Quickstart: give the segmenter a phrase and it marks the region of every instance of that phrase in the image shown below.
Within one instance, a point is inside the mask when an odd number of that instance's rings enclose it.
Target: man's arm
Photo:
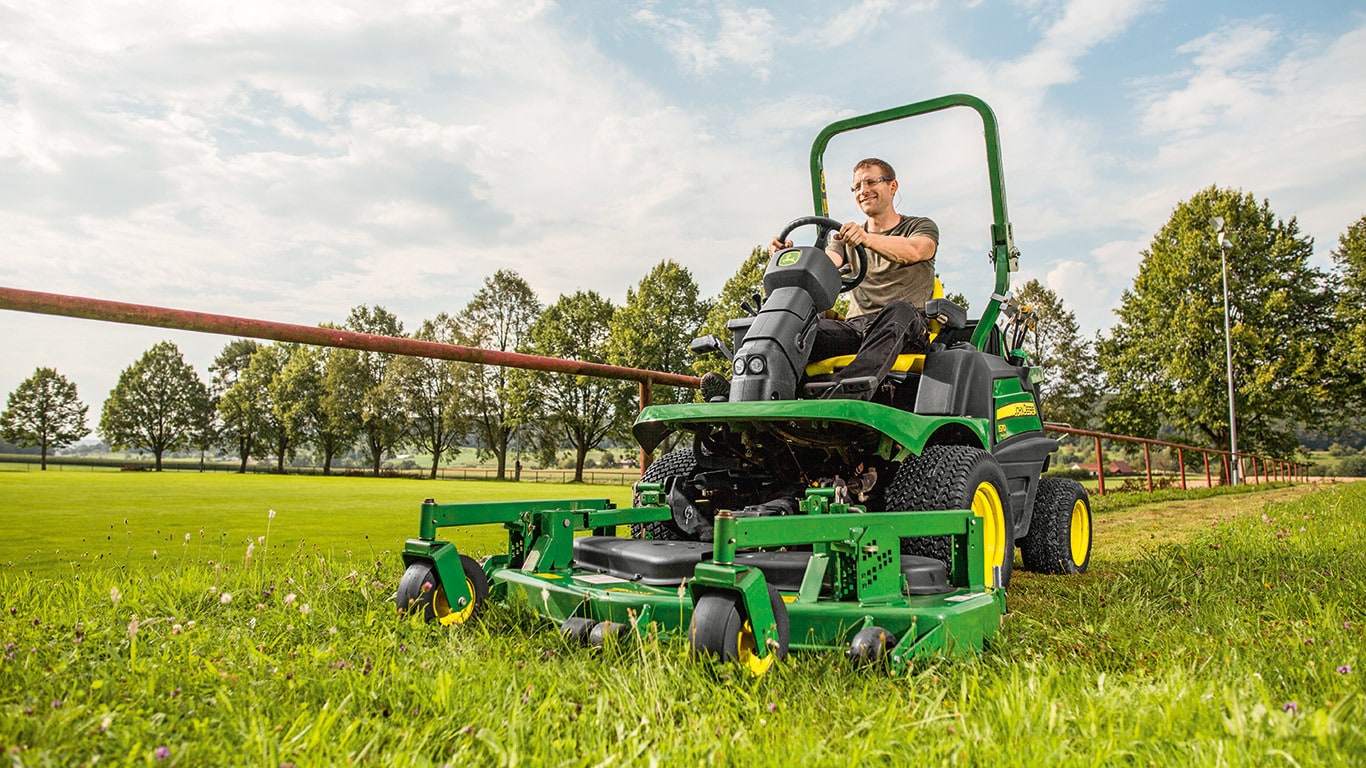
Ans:
[[[861,244],[866,248],[874,250],[891,261],[898,263],[909,264],[926,261],[933,259],[937,251],[937,245],[933,239],[924,235],[905,237],[894,235],[882,235],[869,233],[856,223],[853,227],[847,225],[837,237],[845,242],[851,247]],[[842,249],[835,248],[826,251],[838,267],[844,264]]]

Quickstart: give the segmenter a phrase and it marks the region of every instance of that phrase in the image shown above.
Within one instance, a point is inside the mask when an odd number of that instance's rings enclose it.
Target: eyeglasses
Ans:
[[[858,193],[862,187],[866,186],[870,187],[875,184],[888,182],[896,180],[890,177],[877,177],[879,178],[867,179],[856,183],[849,189],[853,193]]]

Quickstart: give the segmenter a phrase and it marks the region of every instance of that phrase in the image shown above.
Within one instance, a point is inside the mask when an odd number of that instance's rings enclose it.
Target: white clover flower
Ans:
[[[116,586],[111,588],[110,593],[110,597],[113,604],[117,605],[121,599],[121,592]]]
[[[287,605],[294,603],[297,598],[295,594],[291,593],[284,596],[284,604]]]
[[[227,592],[223,592],[220,597],[220,602],[223,604],[229,604],[232,600],[232,595]]]
[[[306,615],[311,614],[311,609],[308,603],[303,603],[299,609],[301,614]]]
[[[268,512],[268,520],[273,520],[277,513],[275,510],[271,509]]]

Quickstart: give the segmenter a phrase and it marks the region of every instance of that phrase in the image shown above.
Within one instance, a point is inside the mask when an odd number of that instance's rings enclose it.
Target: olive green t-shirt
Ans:
[[[921,310],[932,296],[935,272],[933,259],[912,264],[896,263],[865,245],[868,260],[864,281],[850,293],[851,300],[848,314],[850,318],[877,312],[892,301],[905,300]],[[901,215],[901,221],[889,230],[874,234],[908,237],[921,235],[929,237],[938,245],[939,233],[937,225],[930,218]],[[850,263],[852,248],[841,241],[832,241],[828,249],[843,253],[846,263]]]

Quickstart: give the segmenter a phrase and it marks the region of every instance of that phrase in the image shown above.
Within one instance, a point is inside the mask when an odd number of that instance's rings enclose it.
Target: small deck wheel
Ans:
[[[577,617],[570,617],[560,624],[560,633],[569,643],[584,644],[588,642],[590,634],[595,626],[595,622],[591,618]]]
[[[609,641],[618,644],[629,638],[627,631],[629,627],[624,623],[604,621],[592,626],[587,639],[588,644],[593,647],[604,647]]]
[[[486,576],[476,561],[462,554],[460,560],[468,591],[474,598],[469,600],[460,599],[456,605],[451,604],[434,565],[431,561],[419,561],[410,565],[401,579],[395,601],[400,614],[419,611],[427,621],[435,621],[445,626],[461,624],[474,620],[481,613],[488,598],[489,588]]]
[[[896,640],[895,636],[884,628],[873,626],[864,629],[855,634],[850,643],[847,653],[848,657],[860,666],[872,666],[883,662],[890,647]]]
[[[760,676],[769,671],[775,661],[786,657],[790,638],[790,625],[785,603],[775,588],[769,584],[768,590],[770,601],[777,626],[778,646],[762,657],[758,652],[755,632],[745,611],[739,594],[726,590],[714,590],[706,592],[698,598],[689,630],[689,639],[695,653],[713,655],[724,661],[736,661],[753,676]]]

